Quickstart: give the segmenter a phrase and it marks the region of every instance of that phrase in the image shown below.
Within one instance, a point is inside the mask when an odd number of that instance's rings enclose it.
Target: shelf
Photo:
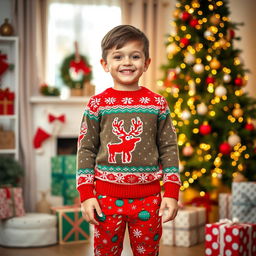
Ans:
[[[0,115],[0,119],[15,119],[18,117],[15,115]]]
[[[7,41],[8,42],[13,41],[17,41],[18,39],[18,37],[14,36],[5,36],[7,37],[0,36],[0,41]]]
[[[61,97],[55,96],[33,96],[30,98],[30,102],[34,104],[43,103],[52,103],[61,104],[65,103],[70,104],[76,103],[77,104],[88,102],[88,101],[90,97],[86,96],[68,97],[70,98],[64,99],[59,98]]]
[[[15,154],[17,150],[15,149],[0,149],[0,154]]]

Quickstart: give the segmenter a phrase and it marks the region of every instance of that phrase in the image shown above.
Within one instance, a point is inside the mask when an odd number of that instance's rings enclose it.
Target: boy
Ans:
[[[131,246],[134,255],[159,255],[159,242],[162,232],[161,216],[166,207],[168,213],[163,222],[173,220],[177,213],[177,203],[180,181],[178,170],[178,155],[176,134],[170,118],[170,113],[166,100],[161,96],[138,84],[141,76],[147,69],[150,63],[149,52],[149,43],[147,37],[138,29],[129,25],[122,25],[114,28],[106,34],[102,41],[102,56],[101,63],[105,71],[110,73],[114,82],[114,86],[91,98],[86,108],[83,118],[78,143],[78,157],[77,188],[80,194],[82,212],[86,221],[95,225],[94,236],[94,255],[121,255],[126,224],[128,224]],[[161,189],[159,181],[163,175],[165,192],[162,199],[160,193]]]

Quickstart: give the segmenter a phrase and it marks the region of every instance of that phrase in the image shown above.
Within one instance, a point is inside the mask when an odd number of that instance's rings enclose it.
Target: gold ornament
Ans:
[[[232,112],[232,115],[236,118],[242,117],[243,115],[243,111],[240,107],[239,103],[238,105],[236,105]]]
[[[7,18],[3,21],[5,22],[0,26],[0,34],[3,36],[9,36],[13,35],[13,28],[11,24],[9,24],[9,22]]]
[[[212,69],[219,69],[221,67],[221,63],[215,58],[213,58],[210,63],[211,64],[209,64]]]
[[[220,22],[220,18],[218,16],[214,15],[213,14],[210,18],[210,22],[215,25],[218,25]]]
[[[173,13],[174,18],[179,18],[181,13],[179,9],[176,9]]]

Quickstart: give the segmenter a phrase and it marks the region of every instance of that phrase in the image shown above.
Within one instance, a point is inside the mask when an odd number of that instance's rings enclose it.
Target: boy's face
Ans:
[[[126,89],[130,90],[138,88],[138,83],[141,76],[147,69],[149,65],[151,60],[149,59],[146,60],[143,49],[143,44],[138,41],[129,41],[122,47],[118,49],[115,47],[109,50],[108,49],[107,60],[101,59],[101,63],[105,71],[110,73],[114,81],[114,89]]]

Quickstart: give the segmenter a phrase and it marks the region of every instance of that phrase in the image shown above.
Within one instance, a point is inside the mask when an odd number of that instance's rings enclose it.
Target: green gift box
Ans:
[[[58,221],[58,236],[59,242],[60,244],[81,243],[88,241],[89,239],[90,232],[89,225],[83,218],[80,207],[73,205],[75,206],[69,206],[53,207],[52,209],[54,213],[56,213]]]
[[[63,155],[59,156],[56,156],[51,158],[51,168],[52,174],[51,191],[52,195],[57,196],[62,196],[64,200],[64,205],[72,204],[74,203],[74,199],[79,196],[77,191],[76,188],[76,155]]]

